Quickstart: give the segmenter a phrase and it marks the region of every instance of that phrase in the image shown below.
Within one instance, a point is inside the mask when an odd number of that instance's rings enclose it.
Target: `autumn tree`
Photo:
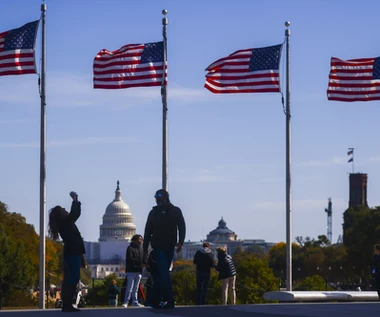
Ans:
[[[38,237],[34,230],[34,227],[26,223],[25,218],[19,214],[13,213],[9,213],[5,204],[0,201],[0,288],[2,304],[5,306],[15,303],[19,305],[30,299],[30,290],[36,282],[38,275]]]
[[[268,262],[250,253],[242,253],[234,257],[234,261],[236,266],[237,274],[236,280],[237,302],[242,304],[265,303],[263,296],[265,292],[274,291],[278,289],[278,280],[274,275],[273,271],[268,267]]]

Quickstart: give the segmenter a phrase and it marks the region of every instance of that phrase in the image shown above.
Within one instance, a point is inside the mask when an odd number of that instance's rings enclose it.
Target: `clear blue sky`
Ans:
[[[326,200],[331,195],[333,204],[333,242],[341,233],[342,215],[348,204],[348,177],[353,167],[347,161],[347,148],[355,147],[355,172],[369,173],[368,200],[370,206],[380,205],[380,158],[379,135],[380,105],[379,101],[347,103],[328,101],[326,95],[330,58],[334,56],[344,59],[380,56],[380,45],[377,39],[379,1],[322,0],[308,1],[209,0],[153,1],[98,0],[86,1],[47,1],[47,210],[58,204],[70,208],[69,190],[78,191],[83,204],[83,213],[77,224],[85,240],[97,241],[106,206],[113,200],[116,181],[120,180],[123,199],[130,205],[138,233],[143,232],[147,215],[154,203],[153,193],[161,187],[162,106],[159,87],[107,91],[92,89],[92,63],[97,52],[104,48],[115,50],[126,44],[160,41],[162,37],[161,10],[168,9],[168,53],[169,187],[172,202],[182,208],[187,224],[187,240],[202,240],[213,230],[222,216],[240,238],[264,239],[271,242],[285,241],[285,123],[280,94],[214,95],[203,88],[206,68],[210,63],[239,49],[275,45],[284,42],[284,22],[290,20],[292,144],[293,236],[316,237],[327,232]],[[36,75],[0,76],[0,200],[7,204],[10,211],[20,213],[39,231],[39,157],[40,103]],[[40,18],[40,0],[12,0],[3,4],[0,13],[0,33]],[[41,24],[36,48],[38,59],[41,54]],[[285,88],[284,58],[281,63],[283,92]]]

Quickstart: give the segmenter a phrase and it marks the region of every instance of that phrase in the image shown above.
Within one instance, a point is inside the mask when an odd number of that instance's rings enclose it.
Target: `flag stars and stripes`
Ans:
[[[112,52],[104,49],[98,53],[94,59],[93,71],[94,77],[94,88],[99,89],[115,89],[154,86],[160,86],[167,83],[167,66],[164,62],[164,54],[163,41],[159,42],[142,44],[128,44],[119,49]]]
[[[30,49],[34,47],[35,36],[37,27],[39,22],[31,22],[22,27],[18,29],[11,30],[6,34],[4,44],[4,51],[19,49]]]
[[[162,62],[164,53],[163,48],[163,42],[159,42],[155,43],[149,43],[145,44],[145,46],[143,52],[141,56],[141,63],[147,63]]]
[[[33,74],[36,73],[35,58],[35,49],[34,49],[37,33],[39,21],[35,21],[26,24],[20,28],[0,33],[0,76],[11,75]]]
[[[343,60],[332,56],[331,61],[331,67],[329,77],[329,82],[327,92],[328,99],[332,100],[349,102],[358,101],[363,101],[380,100],[380,57],[374,58],[365,58],[349,60]]]
[[[375,58],[373,65],[373,79],[380,79],[380,57],[376,57],[378,58]]]
[[[256,48],[252,50],[252,55],[249,66],[249,71],[251,71],[277,69],[279,68],[280,59],[281,55],[281,49],[282,45],[278,45],[269,47],[261,48]]]
[[[216,61],[206,68],[206,81],[204,87],[214,93],[248,93],[271,92],[281,92],[280,88],[279,67],[282,48],[282,44],[268,47],[239,50],[231,54]]]

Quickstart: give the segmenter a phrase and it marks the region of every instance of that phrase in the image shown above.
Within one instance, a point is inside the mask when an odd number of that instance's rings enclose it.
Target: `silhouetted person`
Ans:
[[[193,262],[196,266],[196,280],[197,292],[196,305],[205,305],[206,301],[207,291],[210,278],[210,270],[214,265],[214,257],[212,252],[210,248],[210,244],[208,242],[204,242],[202,248],[196,252],[194,257]]]
[[[143,248],[147,260],[149,243],[151,244],[156,262],[157,268],[157,272],[154,279],[154,294],[153,299],[157,301],[152,303],[152,307],[157,308],[174,308],[174,299],[172,289],[172,285],[169,271],[174,255],[174,248],[179,253],[184,242],[186,229],[185,222],[181,209],[170,203],[168,191],[161,189],[156,192],[155,197],[157,205],[153,207],[148,216],[145,229]],[[157,299],[162,297],[165,306],[161,306]]]
[[[53,240],[58,240],[59,236],[62,238],[64,245],[63,253],[64,271],[62,288],[63,296],[63,303],[62,312],[75,312],[80,310],[75,308],[72,305],[73,298],[76,293],[76,287],[80,279],[80,271],[83,261],[83,256],[85,253],[85,249],[82,237],[75,223],[81,214],[81,204],[78,200],[78,195],[74,192],[70,192],[70,195],[73,200],[72,203],[70,213],[60,206],[57,206],[51,209],[49,215],[49,234]]]
[[[113,306],[116,307],[117,305],[118,300],[117,299],[120,294],[120,290],[118,286],[117,285],[116,280],[113,279],[110,284],[108,290],[108,300],[109,306]]]
[[[131,242],[127,249],[126,254],[126,270],[127,282],[125,295],[124,300],[122,307],[128,307],[128,304],[132,296],[132,306],[142,306],[138,300],[138,294],[142,273],[144,254],[143,256],[142,243],[143,239],[141,235],[137,234],[132,237]]]
[[[228,291],[230,291],[231,300],[231,304],[234,305],[236,304],[236,294],[235,290],[236,274],[236,270],[231,256],[227,253],[225,248],[221,247],[217,247],[218,258],[217,256],[218,261],[216,267],[215,267],[219,273],[218,279],[222,281],[222,299],[223,305],[227,305]]]
[[[376,289],[378,294],[379,300],[380,298],[380,245],[376,244],[374,247],[374,253],[375,253],[373,257],[373,266],[372,273],[373,281],[374,279],[376,285]]]

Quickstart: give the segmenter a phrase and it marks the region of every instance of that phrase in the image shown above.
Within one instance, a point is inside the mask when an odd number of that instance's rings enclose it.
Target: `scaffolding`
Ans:
[[[328,208],[325,208],[325,212],[327,213],[327,237],[331,244],[332,240],[332,206],[331,197],[329,197],[328,200]]]

